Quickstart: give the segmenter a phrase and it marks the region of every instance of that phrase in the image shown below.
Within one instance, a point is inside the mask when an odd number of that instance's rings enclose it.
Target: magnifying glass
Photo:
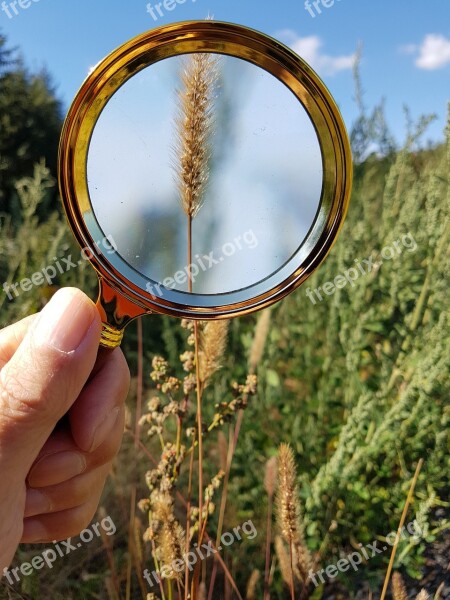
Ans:
[[[283,44],[261,33],[239,25],[207,20],[170,24],[143,34],[120,46],[94,68],[75,97],[63,127],[59,155],[59,185],[64,208],[77,240],[99,275],[100,289],[97,304],[103,323],[101,345],[111,348],[120,345],[126,325],[139,315],[157,313],[202,320],[229,318],[265,308],[293,291],[313,273],[329,252],[344,221],[350,196],[352,172],[351,151],[343,120],[329,91],[309,65]]]

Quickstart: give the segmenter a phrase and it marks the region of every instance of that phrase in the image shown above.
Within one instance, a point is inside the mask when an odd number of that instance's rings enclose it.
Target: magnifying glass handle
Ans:
[[[103,325],[101,335],[100,346],[110,349],[120,346],[123,338],[125,328],[132,320],[145,314],[149,314],[151,311],[143,309],[124,297],[120,291],[116,290],[107,283],[101,276],[99,279],[99,295],[96,305],[100,315]]]

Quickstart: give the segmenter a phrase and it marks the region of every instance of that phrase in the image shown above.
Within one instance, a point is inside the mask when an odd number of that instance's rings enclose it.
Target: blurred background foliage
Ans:
[[[350,131],[355,159],[353,195],[348,217],[339,239],[325,263],[305,285],[274,308],[265,354],[258,368],[259,393],[247,408],[232,470],[226,521],[230,528],[251,517],[260,534],[253,542],[237,545],[226,558],[242,589],[254,569],[263,570],[266,510],[264,480],[265,465],[282,441],[291,443],[296,455],[307,544],[312,552],[320,551],[322,565],[330,564],[361,544],[380,539],[396,528],[415,466],[420,457],[425,460],[409,521],[416,517],[425,535],[419,542],[401,541],[396,564],[412,576],[419,578],[424,550],[448,525],[449,443],[449,215],[450,123],[444,144],[424,150],[420,139],[431,117],[424,117],[414,126],[405,112],[409,130],[404,146],[397,149],[384,120],[382,103],[368,115],[355,69],[356,97],[360,114]],[[68,231],[57,197],[55,166],[62,110],[47,73],[30,74],[0,35],[0,283],[12,284],[69,254],[79,259],[79,250]],[[41,598],[43,589],[51,591],[53,598],[103,597],[105,575],[111,576],[111,563],[87,549],[44,578],[30,578],[22,583],[22,597]],[[133,482],[145,496],[144,472],[150,467],[144,454],[135,465],[133,442],[127,437],[103,502],[119,524],[114,551],[119,577],[127,551],[127,516],[129,488]],[[96,276],[86,262],[81,267],[60,275],[51,285],[34,286],[11,300],[2,289],[0,300],[0,323],[2,327],[42,308],[58,286],[76,285],[95,298]],[[226,361],[221,372],[206,394],[206,417],[229,392],[231,381],[245,379],[249,349],[253,338],[256,315],[232,321]],[[175,366],[184,343],[178,320],[160,316],[143,319],[144,367],[148,375],[152,355],[162,354]],[[317,288],[370,256],[376,266],[354,283],[313,304],[306,295],[306,287]],[[379,583],[388,555],[375,558],[360,572],[340,575],[352,591],[357,578]],[[383,261],[380,251],[408,234],[416,241],[417,248]],[[136,327],[130,326],[123,345],[132,373],[136,373],[137,349]],[[213,473],[219,464],[217,436],[207,439],[205,452]],[[130,421],[134,411],[135,385],[129,399]],[[276,575],[275,584],[282,599],[282,580]],[[18,556],[27,557],[31,549],[22,548]],[[146,375],[145,394],[152,384]],[[77,569],[85,575],[78,582]]]

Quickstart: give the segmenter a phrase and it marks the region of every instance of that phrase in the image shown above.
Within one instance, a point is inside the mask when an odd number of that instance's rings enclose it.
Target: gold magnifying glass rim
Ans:
[[[86,79],[71,105],[63,127],[59,149],[58,172],[61,197],[69,223],[81,247],[90,249],[91,262],[102,280],[122,296],[148,312],[155,312],[190,318],[215,319],[245,314],[263,308],[279,300],[303,283],[327,256],[343,224],[348,207],[351,192],[352,172],[351,148],[345,126],[338,108],[326,86],[310,66],[287,46],[262,33],[238,24],[207,20],[203,21],[188,21],[166,25],[139,35],[121,46],[99,63]],[[91,137],[100,114],[114,93],[130,78],[143,69],[163,59],[193,52],[210,52],[240,58],[260,67],[284,83],[302,104],[315,128],[322,152],[323,170],[322,194],[316,219],[303,243],[287,264],[295,264],[295,268],[274,284],[278,271],[260,283],[241,290],[216,295],[188,294],[173,290],[166,290],[163,296],[154,296],[135,282],[135,271],[125,263],[118,269],[102,251],[86,221],[95,221],[89,194],[87,175],[87,159]]]

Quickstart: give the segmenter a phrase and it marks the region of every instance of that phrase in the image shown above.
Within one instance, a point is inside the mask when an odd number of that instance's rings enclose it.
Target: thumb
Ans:
[[[98,312],[90,299],[79,290],[68,288],[58,291],[32,324],[12,357],[0,372],[0,472],[12,471],[19,477],[26,475],[39,452],[57,423],[73,404],[84,386],[94,365],[98,349],[101,325]]]

